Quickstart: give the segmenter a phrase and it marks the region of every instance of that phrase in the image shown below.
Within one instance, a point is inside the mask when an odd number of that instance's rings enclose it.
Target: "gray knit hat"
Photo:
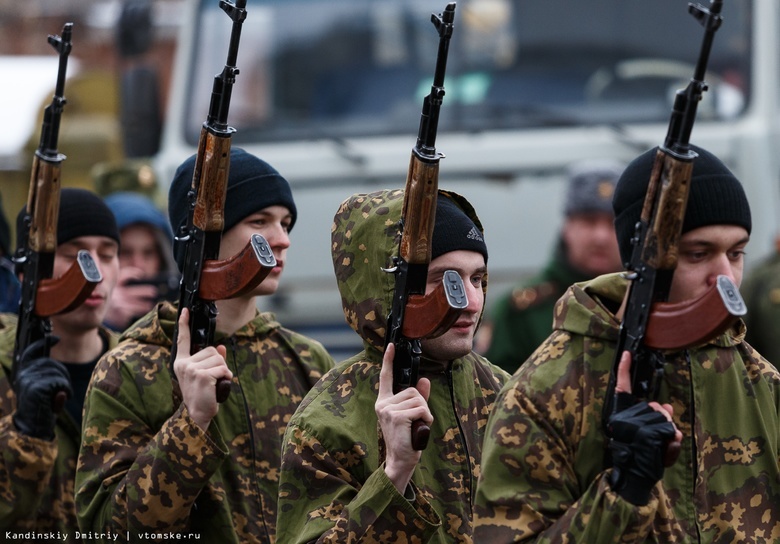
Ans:
[[[567,215],[582,213],[600,212],[612,214],[612,200],[615,187],[619,178],[625,167],[625,164],[609,159],[589,159],[572,164],[569,168],[568,174],[569,178],[567,192],[565,199],[564,212]]]

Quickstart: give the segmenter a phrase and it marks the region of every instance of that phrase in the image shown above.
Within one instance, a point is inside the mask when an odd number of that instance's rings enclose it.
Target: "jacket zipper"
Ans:
[[[693,370],[689,351],[685,349],[684,355],[690,378],[689,383],[691,402],[690,406],[691,414],[691,435],[692,471],[692,483],[693,481],[692,497],[695,497],[697,481],[697,466],[698,462],[695,429],[696,414],[695,409],[695,402],[693,382]],[[695,510],[695,502],[693,503],[694,513],[694,517],[693,521],[696,532],[696,536],[697,542],[701,542],[701,536],[699,526],[698,517]]]
[[[453,369],[452,371],[453,362],[450,361],[446,370],[448,385],[453,412],[458,429],[461,443],[465,457],[465,462],[468,475],[469,489],[469,504],[471,507],[472,499],[472,492],[474,488],[473,481],[473,473],[470,461],[470,455],[465,436],[458,413],[455,400],[455,395],[453,375]]]
[[[238,383],[247,423],[247,430],[249,437],[249,441],[251,452],[252,464],[256,469],[257,461],[257,453],[255,444],[251,414],[248,404],[246,395],[243,388],[238,370],[235,354],[237,351],[237,343],[235,337],[231,337],[230,342],[232,349],[232,357],[231,357],[234,375]],[[268,533],[268,524],[264,517],[262,499],[257,474],[257,470],[253,470],[253,481],[255,486],[255,490],[260,506],[258,514],[262,521],[263,530],[265,531],[265,539],[270,542],[270,536]]]

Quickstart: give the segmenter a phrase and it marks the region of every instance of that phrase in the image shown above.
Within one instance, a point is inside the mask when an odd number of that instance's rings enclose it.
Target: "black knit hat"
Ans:
[[[112,239],[119,243],[120,239],[119,231],[114,214],[97,194],[87,190],[78,188],[62,188],[60,194],[60,202],[57,225],[57,246],[81,236],[104,236]],[[26,205],[20,210],[16,220],[17,238],[17,250],[23,245],[26,232],[24,221],[27,212]]]
[[[227,191],[224,210],[225,220],[223,231],[227,231],[246,217],[270,206],[279,205],[286,207],[291,213],[290,231],[294,225],[297,217],[297,211],[289,184],[271,165],[241,149],[232,147],[230,160]],[[186,225],[189,207],[187,195],[191,187],[197,155],[193,155],[181,164],[175,174],[169,190],[168,209],[169,219],[175,236],[181,228]],[[186,246],[175,240],[174,249],[177,264],[181,270]]]
[[[749,205],[741,183],[727,167],[716,157],[704,149],[691,145],[691,149],[699,155],[694,160],[688,201],[682,229],[682,234],[700,227],[719,224],[740,226],[751,232],[752,225]],[[615,215],[615,227],[622,260],[625,264],[630,260],[632,249],[631,239],[635,233],[635,225],[639,221],[644,200],[658,148],[654,148],[634,159],[627,167],[618,182],[613,199],[613,207]]]
[[[437,200],[437,204],[432,243],[432,260],[445,253],[457,250],[467,250],[482,253],[486,264],[488,260],[487,247],[481,232],[474,222],[468,217],[464,211],[449,198],[439,193]]]

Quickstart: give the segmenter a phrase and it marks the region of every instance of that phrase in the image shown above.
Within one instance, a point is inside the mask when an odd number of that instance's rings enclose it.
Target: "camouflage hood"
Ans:
[[[392,258],[398,254],[400,238],[399,222],[403,205],[404,190],[384,190],[366,194],[356,194],[344,201],[335,215],[332,228],[331,245],[332,257],[343,309],[347,323],[362,337],[366,346],[383,351],[386,325],[395,285],[395,276],[382,270],[392,264]],[[438,194],[448,196],[459,206],[484,234],[484,230],[473,208],[465,198],[457,194],[440,190]],[[487,292],[487,280],[483,284],[483,291]]]

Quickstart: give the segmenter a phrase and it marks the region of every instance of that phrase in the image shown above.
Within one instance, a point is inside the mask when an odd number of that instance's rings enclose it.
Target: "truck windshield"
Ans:
[[[686,0],[458,0],[450,49],[440,132],[464,131],[473,132],[548,126],[668,122],[673,93],[691,80],[704,29],[687,11]],[[229,123],[237,129],[236,143],[407,134],[418,122],[422,99],[431,89],[438,38],[430,16],[443,10],[446,4],[443,0],[249,0],[237,63],[240,71],[233,92]],[[752,1],[725,2],[722,25],[714,41],[707,78],[711,88],[699,108],[699,120],[737,118],[750,103],[750,28]],[[215,0],[202,1],[196,30],[198,38],[189,87],[187,138],[194,146],[206,111],[213,78],[224,66],[231,24]]]

